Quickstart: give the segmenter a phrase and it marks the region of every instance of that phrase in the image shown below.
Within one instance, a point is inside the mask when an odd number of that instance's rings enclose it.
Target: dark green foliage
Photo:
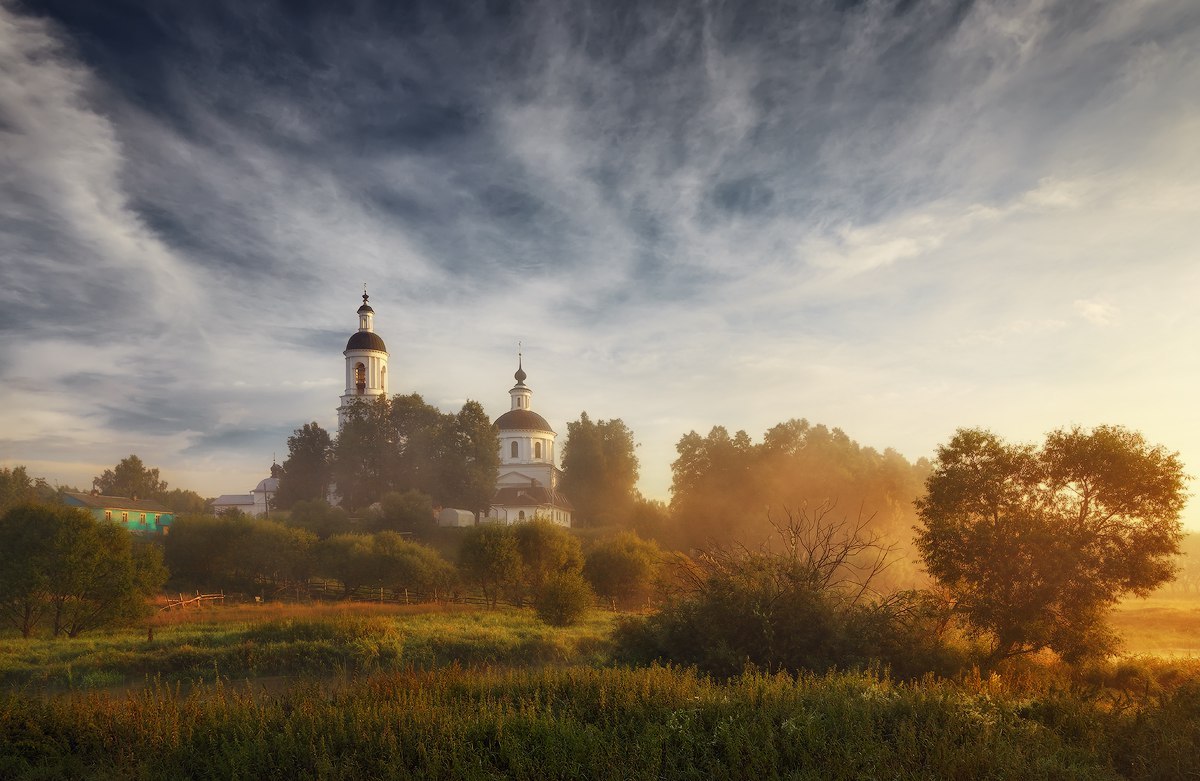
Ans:
[[[431,548],[405,540],[396,532],[382,532],[374,535],[354,534],[337,535],[319,543],[317,573],[342,582],[346,597],[362,586],[383,587],[397,593],[407,590],[416,594],[434,595],[445,592],[455,584],[456,574],[455,569]]]
[[[895,674],[908,677],[931,671],[950,672],[946,665],[962,664],[936,637],[936,617],[917,592],[900,592],[885,596],[873,592],[872,582],[885,567],[892,550],[866,531],[866,523],[830,520],[828,507],[814,511],[790,515],[767,544],[755,550],[738,547],[713,549],[681,569],[682,595],[668,602],[658,614],[628,621],[617,636],[624,657],[635,662],[665,661],[694,666],[713,675],[731,676],[751,665],[766,670],[811,671],[889,666]]]
[[[464,534],[459,553],[459,569],[464,581],[479,588],[490,606],[495,607],[502,596],[516,592],[522,583],[523,571],[522,558],[514,528],[498,524],[483,524],[469,529]]]
[[[284,523],[291,527],[307,531],[322,539],[338,534],[348,533],[351,529],[351,522],[346,511],[339,507],[332,507],[322,498],[296,501]]]
[[[928,571],[954,598],[956,612],[973,632],[990,640],[989,665],[1007,657],[1049,648],[1070,661],[1104,654],[1115,645],[1104,618],[1124,594],[1144,595],[1172,578],[1181,535],[1179,515],[1185,500],[1183,471],[1177,455],[1147,443],[1141,435],[1119,427],[1101,426],[1089,432],[1077,427],[1050,433],[1043,448],[1009,444],[983,429],[961,430],[939,451],[935,468],[927,483],[927,495],[916,503],[922,523],[915,540]]]
[[[218,516],[185,516],[176,520],[164,542],[165,559],[174,583],[182,587],[250,593],[260,592],[265,586],[279,587],[307,579],[313,573],[315,535],[302,529],[290,528],[276,521],[252,518],[236,513]]]
[[[0,514],[19,504],[38,502],[46,503],[54,500],[55,491],[44,478],[31,478],[25,466],[16,466],[12,468],[0,467]]]
[[[354,406],[334,446],[333,475],[344,505],[353,510],[371,505],[390,492],[418,491],[429,496],[436,505],[466,509],[474,512],[485,511],[494,490],[499,463],[498,437],[481,405],[469,400],[457,414],[444,414],[415,394],[360,402]]]
[[[394,491],[385,494],[381,497],[379,508],[372,508],[367,515],[368,528],[373,531],[393,531],[414,533],[418,535],[428,533],[436,524],[431,497],[416,490],[409,490],[402,493]]]
[[[534,597],[547,581],[559,575],[580,573],[583,565],[583,558],[579,541],[566,528],[541,517],[509,527],[515,536],[522,565],[521,570],[524,588],[523,596]]]
[[[594,604],[594,596],[588,584],[578,572],[557,572],[543,581],[534,595],[534,607],[539,618],[552,626],[568,626],[578,623]]]
[[[643,602],[650,596],[664,556],[656,543],[644,540],[632,532],[626,531],[601,541],[590,550],[586,557],[583,573],[598,595],[610,601],[614,608],[618,606],[630,607]]]
[[[207,507],[207,500],[199,494],[194,491],[176,488],[159,493],[155,498],[166,506],[176,515],[204,513]]]
[[[15,506],[0,518],[0,615],[28,638],[43,620],[51,622],[53,634],[74,637],[87,630],[131,620],[145,613],[147,599],[161,586],[166,577],[157,548],[146,545],[134,546],[130,535],[118,525],[96,521],[88,512],[62,506],[28,504]]]
[[[586,412],[582,412],[578,421],[568,423],[566,439],[562,446],[563,475],[560,488],[570,499],[576,510],[575,516],[582,525],[597,526],[627,523],[637,497],[636,486],[639,466],[632,431],[619,419],[592,421]]]
[[[279,476],[279,488],[274,498],[275,506],[281,509],[290,509],[298,501],[325,500],[332,479],[331,462],[333,443],[329,434],[315,422],[311,422],[296,430],[288,439],[288,456],[281,468]]]

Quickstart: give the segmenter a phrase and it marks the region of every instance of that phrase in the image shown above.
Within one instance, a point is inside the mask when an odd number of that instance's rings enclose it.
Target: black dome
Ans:
[[[499,430],[535,430],[555,433],[546,420],[538,414],[526,409],[513,409],[503,414],[496,420],[495,425]]]
[[[364,331],[358,331],[351,336],[348,341],[346,347],[346,351],[355,350],[373,350],[382,352],[386,352],[386,347],[384,342],[380,336],[374,332]]]

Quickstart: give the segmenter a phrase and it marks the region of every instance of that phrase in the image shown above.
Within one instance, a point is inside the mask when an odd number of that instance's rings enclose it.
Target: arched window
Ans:
[[[516,441],[512,441],[510,449],[512,459],[518,457],[518,444]]]
[[[360,362],[355,365],[355,383],[358,395],[362,395],[365,393],[366,383],[366,369],[364,364]]]
[[[539,441],[534,443],[534,455],[535,459],[541,459],[542,455],[542,443]]]
[[[525,517],[525,513],[523,510],[519,511],[518,520],[523,521],[525,520],[526,516]]]
[[[387,382],[387,370],[385,366],[381,368],[380,383],[381,389],[386,393],[388,389]]]

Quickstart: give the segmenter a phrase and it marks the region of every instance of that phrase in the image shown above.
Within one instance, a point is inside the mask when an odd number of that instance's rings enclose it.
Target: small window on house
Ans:
[[[105,520],[107,521],[111,521],[112,519],[112,511],[110,510],[106,510],[104,516],[105,514]]]
[[[526,517],[525,513],[522,509],[520,512],[519,510],[518,520],[524,521]]]
[[[512,459],[518,457],[518,443],[514,441],[511,444],[510,451]]]
[[[121,518],[122,522],[127,523],[128,521],[128,512],[122,512],[122,516]]]
[[[540,441],[534,443],[534,457],[537,459],[541,459],[542,455],[542,445]]]
[[[145,524],[147,520],[147,516],[146,513],[141,513],[140,516],[140,523]]]

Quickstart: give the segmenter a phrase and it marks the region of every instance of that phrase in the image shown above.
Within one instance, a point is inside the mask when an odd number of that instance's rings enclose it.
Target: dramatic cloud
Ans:
[[[1200,273],[1194,235],[1200,212],[1200,6],[1187,0],[955,2],[524,3],[510,8],[473,3],[331,4],[301,15],[286,3],[0,3],[0,461],[77,484],[134,451],[176,483],[209,494],[246,490],[285,449],[287,432],[312,419],[332,427],[359,286],[366,281],[392,356],[392,387],[449,408],[476,397],[495,415],[505,410],[516,341],[524,340],[535,406],[560,430],[580,413],[624,419],[638,436],[645,493],[666,499],[674,444],[684,432],[720,424],[758,436],[777,421],[801,416],[841,427],[862,443],[926,457],[960,425],[985,425],[1012,439],[1033,439],[1061,424],[1127,423],[1200,464],[1200,425],[1191,408],[1200,373],[1194,341]]]

